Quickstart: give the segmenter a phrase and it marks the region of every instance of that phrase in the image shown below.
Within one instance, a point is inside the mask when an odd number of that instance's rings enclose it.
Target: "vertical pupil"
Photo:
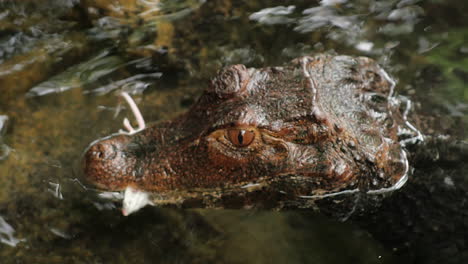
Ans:
[[[240,130],[238,134],[238,140],[240,145],[243,145],[243,139],[245,131],[244,130]]]

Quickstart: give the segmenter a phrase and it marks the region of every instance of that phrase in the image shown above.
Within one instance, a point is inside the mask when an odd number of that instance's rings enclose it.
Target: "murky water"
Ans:
[[[127,0],[114,1],[43,0],[39,1],[0,1],[0,263],[352,263],[468,263],[468,197],[466,125],[468,121],[468,24],[466,20],[467,4],[462,1],[413,0],[359,1],[335,0],[309,1],[278,1]],[[122,90],[132,93],[147,121],[165,120],[185,111],[205,87],[208,79],[223,65],[239,63],[254,67],[281,64],[297,56],[332,50],[344,54],[369,56],[375,59],[398,81],[397,92],[413,100],[413,115],[425,116],[417,123],[426,135],[439,135],[439,140],[414,149],[414,172],[407,186],[384,202],[378,210],[344,223],[303,212],[179,210],[149,207],[129,217],[122,217],[117,204],[99,198],[80,184],[80,155],[91,141],[119,130],[123,119],[131,114],[117,95]]]

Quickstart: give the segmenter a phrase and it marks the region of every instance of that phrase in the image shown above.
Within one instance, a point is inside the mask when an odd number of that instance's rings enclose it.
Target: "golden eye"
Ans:
[[[250,130],[240,129],[228,129],[227,132],[227,137],[232,144],[237,147],[245,147],[251,144],[253,141],[255,137],[255,133],[254,132]]]

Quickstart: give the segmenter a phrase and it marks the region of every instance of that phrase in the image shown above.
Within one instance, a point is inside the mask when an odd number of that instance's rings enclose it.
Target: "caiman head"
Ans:
[[[222,69],[190,110],[176,119],[158,124],[133,135],[116,135],[99,141],[91,145],[86,152],[83,161],[86,180],[103,190],[118,191],[130,186],[136,189],[152,193],[153,202],[157,204],[176,204],[188,207],[227,207],[231,208],[248,207],[307,207],[311,200],[349,193],[379,193],[400,187],[405,180],[408,169],[406,155],[398,141],[397,133],[403,123],[395,98],[391,95],[394,83],[380,67],[370,59],[362,57],[355,58],[346,56],[318,55],[299,58],[282,67],[272,67],[257,69],[236,65]]]

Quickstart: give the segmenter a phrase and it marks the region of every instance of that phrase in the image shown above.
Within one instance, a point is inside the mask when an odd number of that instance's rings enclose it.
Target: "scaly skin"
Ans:
[[[255,207],[280,208],[315,207],[315,200],[341,193],[379,193],[399,187],[406,180],[408,168],[405,152],[399,142],[397,131],[405,123],[398,109],[398,102],[392,95],[394,83],[382,69],[371,59],[362,57],[320,55],[298,58],[282,67],[252,68],[248,69],[243,65],[230,66],[221,70],[198,100],[188,112],[173,120],[161,123],[130,136],[126,135],[112,136],[91,145],[84,156],[84,169],[86,180],[101,189],[111,191],[124,189],[128,186],[154,194],[153,199],[156,204],[177,204],[189,207]],[[253,141],[247,146],[236,146],[228,136],[232,129],[247,131],[253,135]]]

